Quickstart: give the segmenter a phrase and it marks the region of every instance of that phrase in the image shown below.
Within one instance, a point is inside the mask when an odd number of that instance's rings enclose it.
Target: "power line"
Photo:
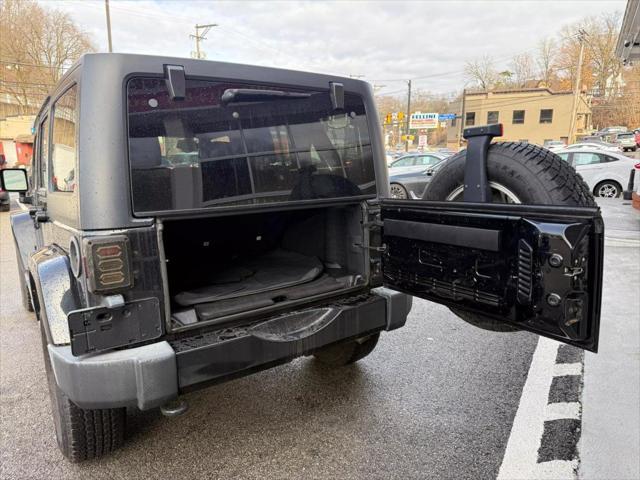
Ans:
[[[51,69],[62,70],[63,70],[69,67],[40,64],[37,64],[21,62],[6,60],[0,60],[0,64],[13,65],[26,66],[31,67]]]
[[[21,85],[45,86],[54,86],[57,84],[53,83],[35,83],[29,82],[13,81],[1,80],[0,78],[0,83],[10,84]]]

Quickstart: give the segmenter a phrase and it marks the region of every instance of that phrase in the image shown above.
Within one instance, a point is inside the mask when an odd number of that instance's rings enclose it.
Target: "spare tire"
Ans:
[[[536,205],[596,206],[594,198],[588,186],[574,168],[551,151],[535,145],[519,142],[501,142],[490,145],[487,161],[487,172],[492,194],[492,203],[518,203]],[[444,161],[443,167],[438,169],[424,192],[423,199],[437,201],[462,201],[464,188],[464,178],[466,149]],[[480,328],[493,331],[514,331],[518,329],[491,318],[452,308],[452,311],[462,319]]]

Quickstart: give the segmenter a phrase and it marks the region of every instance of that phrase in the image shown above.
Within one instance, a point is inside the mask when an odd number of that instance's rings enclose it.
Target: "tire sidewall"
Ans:
[[[575,169],[554,153],[543,148],[519,142],[498,142],[490,145],[487,158],[487,170],[488,180],[502,185],[514,194],[522,204],[537,205],[553,205],[594,206],[595,202],[589,189]],[[464,184],[466,149],[449,158],[436,173],[428,184],[423,196],[425,200],[443,201],[457,188]],[[561,194],[562,186],[572,182],[571,176],[576,177],[583,186],[577,197],[566,199]],[[542,172],[531,170],[532,164],[537,165],[541,160],[550,161],[552,166]]]
[[[487,174],[490,181],[503,185],[516,195],[522,204],[552,204],[552,199],[542,179],[533,176],[526,166],[518,162],[513,162],[513,158],[490,148],[487,161]],[[434,176],[425,191],[423,199],[428,200],[442,200],[447,198],[451,192],[463,185],[465,168],[466,151],[462,151],[451,158]]]

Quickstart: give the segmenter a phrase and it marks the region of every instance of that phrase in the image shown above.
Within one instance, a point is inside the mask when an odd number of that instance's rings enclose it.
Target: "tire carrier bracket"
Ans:
[[[487,160],[489,145],[494,137],[503,135],[503,128],[502,124],[493,124],[491,125],[472,127],[464,129],[463,136],[467,141],[467,151],[465,164],[464,185],[464,191],[463,198],[464,202],[485,203],[491,203],[492,197],[487,176]]]

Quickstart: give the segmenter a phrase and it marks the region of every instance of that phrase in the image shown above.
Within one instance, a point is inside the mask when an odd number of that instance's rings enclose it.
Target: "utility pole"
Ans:
[[[106,20],[107,27],[108,41],[108,52],[112,54],[112,41],[111,26],[110,17],[109,0],[105,0]]]
[[[461,108],[460,120],[459,137],[459,146],[461,147],[463,143],[463,137],[465,118],[465,112],[466,92],[466,88],[464,88],[462,93]]]
[[[204,52],[201,52],[200,47],[200,41],[206,39],[206,35],[212,27],[219,26],[216,24],[211,24],[201,25],[195,24],[195,35],[190,35],[190,39],[191,38],[195,39],[196,52],[192,52],[192,56],[195,56],[195,58],[200,59],[204,58]]]
[[[409,151],[409,139],[408,137],[410,133],[410,128],[411,106],[411,99],[412,81],[408,79],[408,97],[407,101],[406,122],[406,132],[407,138],[405,146],[405,151]]]
[[[571,117],[570,118],[570,127],[568,139],[568,144],[572,144],[575,140],[575,133],[577,125],[577,110],[579,101],[580,93],[581,78],[583,59],[585,36],[588,34],[583,29],[579,29],[578,36],[580,43],[580,49],[576,77]]]

